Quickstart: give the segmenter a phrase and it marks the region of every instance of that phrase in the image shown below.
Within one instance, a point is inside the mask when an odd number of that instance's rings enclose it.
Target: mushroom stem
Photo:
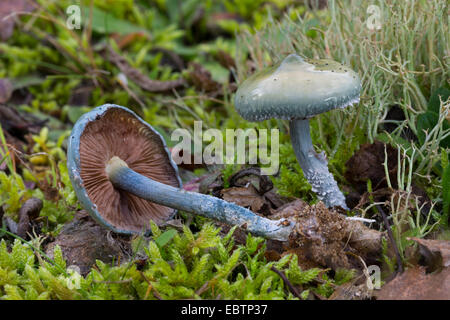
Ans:
[[[309,119],[295,119],[290,121],[290,132],[292,145],[298,161],[303,171],[306,178],[312,186],[312,190],[316,193],[319,199],[328,207],[340,206],[346,210],[348,210],[344,196],[340,190],[333,176],[329,171],[327,161],[323,153],[317,154],[314,150],[310,134]]]
[[[247,209],[237,205],[212,196],[187,191],[167,185],[146,177],[129,168],[125,162],[119,158],[115,156],[106,165],[106,172],[110,180],[114,186],[137,196],[155,203],[187,212],[197,214],[226,223],[230,225],[237,225],[256,235],[276,240],[287,241],[290,234],[295,224],[284,219],[276,220],[271,220],[257,215]]]

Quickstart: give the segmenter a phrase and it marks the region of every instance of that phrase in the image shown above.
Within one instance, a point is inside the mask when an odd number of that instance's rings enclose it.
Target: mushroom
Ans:
[[[359,94],[361,87],[359,76],[347,67],[334,61],[323,59],[319,60],[305,59],[295,54],[291,54],[278,64],[253,75],[242,83],[237,90],[235,98],[235,107],[238,113],[245,119],[249,121],[260,121],[274,118],[290,120],[290,134],[294,151],[305,176],[311,185],[312,189],[327,207],[339,206],[348,210],[344,197],[328,168],[327,161],[324,153],[318,154],[314,151],[310,135],[309,118],[336,108],[343,108],[359,102]]]
[[[160,225],[172,217],[177,209],[211,218],[232,225],[237,225],[255,234],[271,239],[286,241],[293,228],[293,224],[285,219],[273,220],[258,216],[248,209],[212,196],[183,190],[177,167],[173,161],[161,135],[129,109],[116,105],[108,104],[96,108],[82,116],[75,124],[68,145],[68,163],[69,175],[77,196],[83,206],[98,223],[118,233],[131,234],[148,230],[150,219]]]

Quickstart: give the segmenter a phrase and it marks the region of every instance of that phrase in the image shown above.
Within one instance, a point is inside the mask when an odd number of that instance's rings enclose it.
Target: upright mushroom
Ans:
[[[75,125],[69,138],[68,153],[68,161],[69,175],[75,191],[84,208],[101,224],[118,233],[129,234],[148,230],[150,219],[160,224],[171,217],[177,209],[205,216],[232,225],[238,225],[255,234],[272,239],[286,241],[295,224],[285,220],[272,220],[261,217],[247,209],[215,197],[183,190],[176,165],[172,160],[162,137],[148,124],[131,111],[124,107],[109,104],[98,107],[82,116]]]
[[[317,154],[314,150],[310,135],[309,118],[336,108],[343,108],[359,102],[359,94],[361,87],[360,80],[357,74],[344,65],[331,60],[319,60],[305,59],[295,54],[291,54],[282,61],[272,67],[255,74],[243,82],[237,90],[235,98],[235,106],[238,113],[245,119],[249,121],[260,121],[274,118],[290,120],[290,133],[294,151],[305,176],[310,183],[313,191],[317,193],[319,199],[323,201],[327,207],[339,206],[348,209],[343,195],[328,168],[326,157],[323,153]]]

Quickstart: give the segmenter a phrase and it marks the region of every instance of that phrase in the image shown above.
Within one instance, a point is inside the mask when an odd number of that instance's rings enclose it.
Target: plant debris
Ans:
[[[214,97],[218,96],[222,90],[222,85],[213,79],[211,73],[207,70],[201,65],[194,62],[189,65],[194,69],[188,74],[188,82],[196,88],[199,92],[203,92],[208,94],[209,96]]]
[[[381,252],[381,242],[384,236],[382,233],[364,226],[361,222],[348,220],[341,214],[333,210],[326,208],[324,204],[320,202],[315,205],[310,206],[301,201],[296,201],[292,205],[288,205],[272,216],[276,219],[285,218],[293,220],[296,224],[294,235],[291,236],[287,250],[298,248],[306,258],[323,266],[335,269],[342,268],[360,268],[359,261],[352,261],[351,256],[347,253],[352,253],[370,261],[376,260]]]
[[[433,272],[441,269],[450,267],[450,241],[446,240],[441,240],[423,239],[412,237],[407,240],[413,240],[418,243],[419,247],[419,251],[425,261],[427,268],[427,272]]]
[[[0,104],[2,104],[8,101],[11,97],[13,90],[13,86],[9,80],[4,78],[2,79],[0,79]]]
[[[372,298],[373,294],[373,290],[369,289],[366,282],[359,284],[355,284],[352,280],[352,282],[345,283],[337,287],[333,293],[327,300],[367,300]]]
[[[270,205],[257,191],[251,184],[246,187],[234,187],[226,189],[221,190],[221,195],[224,200],[228,202],[232,202],[238,205],[243,207],[248,208],[254,212],[266,215],[270,214]]]
[[[38,217],[43,206],[43,200],[36,198],[30,198],[23,204],[19,211],[19,220],[16,233],[19,236],[24,239],[28,238],[28,233],[32,227],[31,222]]]
[[[36,9],[36,4],[31,0],[2,0],[0,7],[0,41],[6,41],[12,36],[17,17],[16,14],[21,13],[27,12],[31,12]]]
[[[440,272],[427,274],[424,267],[413,267],[415,268],[410,268],[383,286],[380,291],[376,293],[377,300],[450,300],[450,268],[445,268]]]
[[[47,245],[46,252],[49,257],[53,257],[53,248],[57,245],[61,248],[64,258],[69,265],[75,265],[79,267],[82,275],[86,275],[96,263],[96,260],[100,260],[107,264],[120,259],[125,260],[129,258],[131,250],[129,241],[119,237],[113,237],[110,231],[97,224],[86,212],[80,211],[75,216],[71,222],[65,225],[55,240]]]
[[[113,63],[130,79],[143,89],[150,92],[163,92],[172,90],[179,87],[184,86],[185,82],[182,78],[175,80],[167,81],[151,80],[140,71],[137,69],[130,66],[126,59],[116,52],[109,46],[107,46],[105,52],[105,58]]]
[[[387,154],[387,163],[389,170],[390,181],[394,183],[396,180],[398,155],[398,151],[391,146],[378,141],[371,144],[363,144],[360,148],[346,163],[346,169],[345,177],[356,189],[361,194],[367,190],[367,181],[370,179],[372,183],[372,189],[376,190],[387,187],[385,170],[383,164],[385,161],[385,149]],[[393,185],[394,189],[397,185]]]

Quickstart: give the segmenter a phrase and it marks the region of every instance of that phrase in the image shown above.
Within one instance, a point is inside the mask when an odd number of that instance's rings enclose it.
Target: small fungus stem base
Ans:
[[[340,206],[348,211],[348,208],[345,202],[345,198],[338,186],[333,176],[329,171],[327,161],[323,154],[317,154],[314,150],[310,134],[310,127],[308,119],[303,120],[297,119],[290,121],[290,132],[292,145],[298,161],[303,171],[306,178],[312,186],[312,190],[316,193],[319,199],[328,207]]]
[[[134,171],[128,167],[123,160],[113,158],[107,163],[106,170],[110,180],[114,186],[137,196],[155,203],[187,212],[204,216],[231,225],[236,225],[256,235],[271,239],[283,241],[287,241],[295,224],[284,219],[278,220],[272,220],[259,216],[247,209],[237,205],[212,196],[187,191],[161,183],[146,177]]]

